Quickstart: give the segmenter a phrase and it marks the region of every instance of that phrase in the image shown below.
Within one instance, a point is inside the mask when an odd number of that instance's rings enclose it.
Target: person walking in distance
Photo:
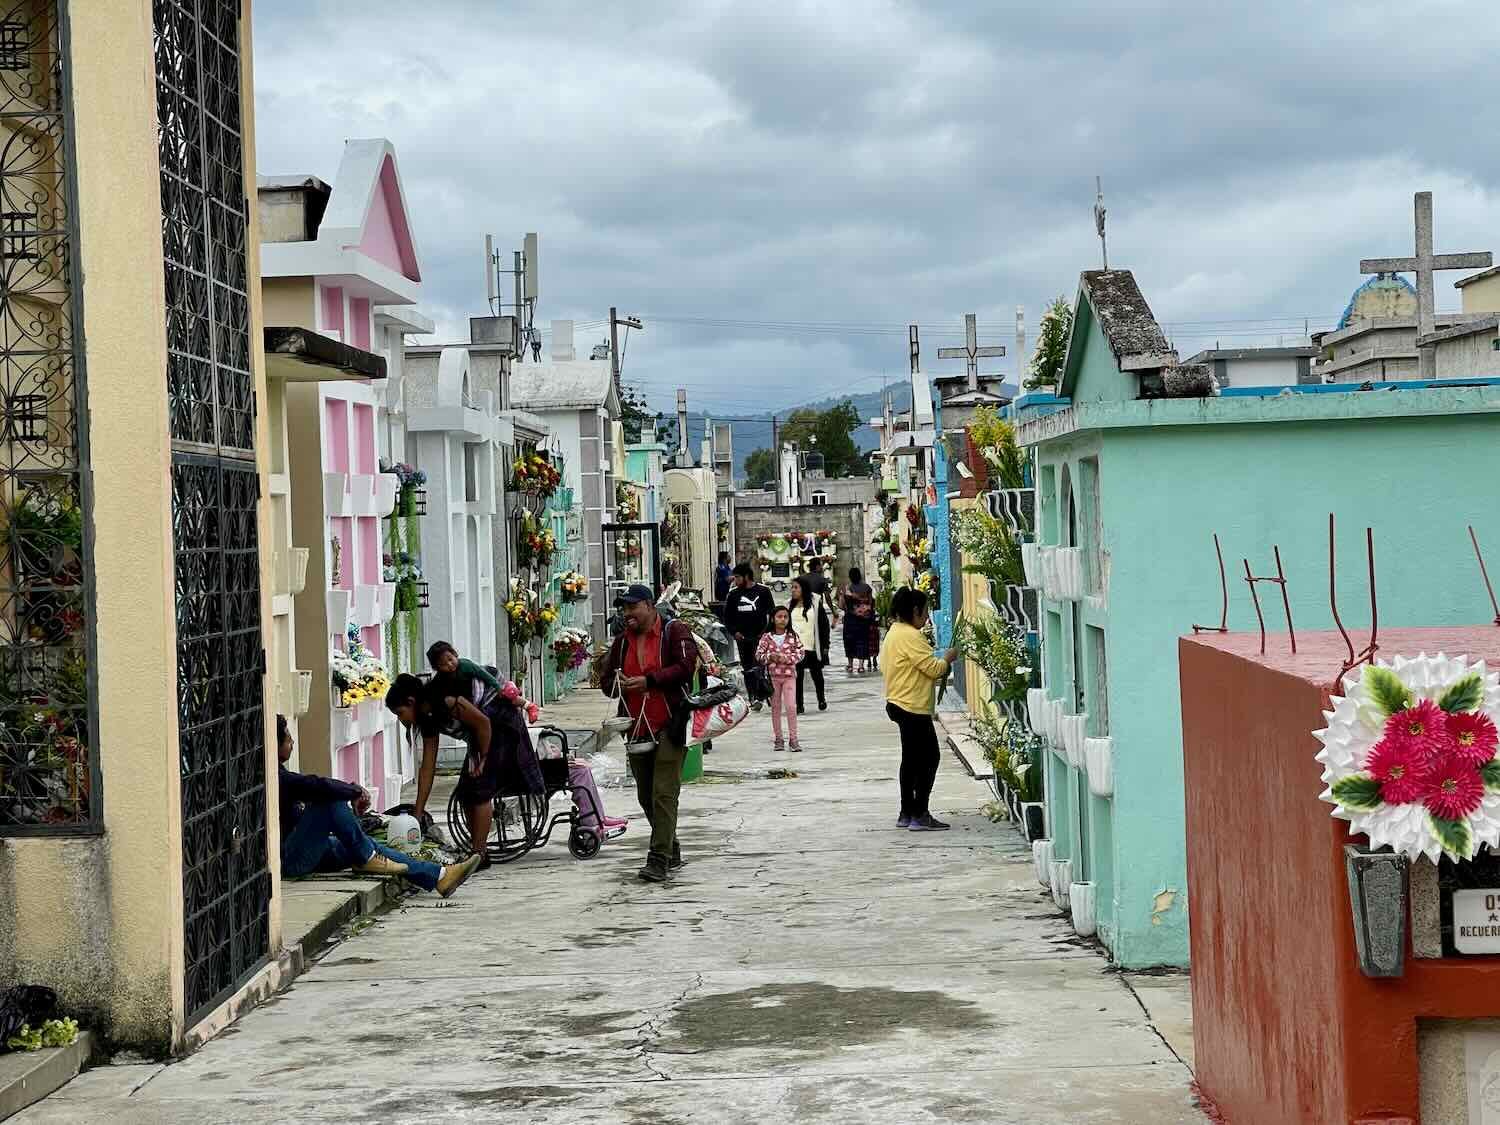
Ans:
[[[822,632],[820,627],[819,599],[813,591],[808,575],[795,578],[790,605],[791,625],[805,652],[798,667],[796,689],[796,710],[799,715],[805,712],[804,674],[809,674],[812,679],[820,712],[827,709],[824,673],[826,651],[822,646]]]
[[[940,760],[940,750],[933,719],[936,686],[959,656],[956,649],[950,648],[939,658],[921,631],[929,618],[927,594],[905,586],[893,596],[892,609],[894,621],[885,638],[880,655],[883,672],[887,715],[899,728],[901,751],[899,778],[901,801],[897,827],[917,831],[944,831],[950,826],[933,818],[928,805]]]
[[[634,719],[629,740],[656,744],[650,752],[629,754],[629,765],[636,782],[638,800],[651,826],[650,848],[639,878],[652,882],[663,882],[684,863],[676,833],[690,709],[686,705],[686,693],[698,668],[698,646],[691,630],[682,620],[665,620],[657,610],[651,589],[633,584],[615,600],[626,626],[608,649],[601,668],[601,686],[606,695],[619,693],[621,713]]]
[[[782,719],[784,714],[792,752],[800,752],[796,710],[793,705],[795,679],[805,654],[801,641],[790,626],[790,610],[785,607],[777,607],[774,612],[772,629],[760,638],[756,655],[758,663],[766,667],[772,684],[771,714],[775,752],[786,749],[782,736]]]
[[[830,661],[830,653],[833,624],[837,621],[838,615],[832,601],[831,590],[823,568],[823,560],[819,557],[813,557],[809,563],[807,576],[813,593],[817,600],[817,610],[819,621],[819,646],[823,667],[827,667]]]
[[[747,564],[741,563],[733,569],[732,587],[724,603],[724,623],[735,639],[742,667],[749,668],[755,664],[759,641],[770,625],[772,615],[776,607],[774,596],[769,588],[755,581],[752,568]]]
[[[713,601],[722,604],[726,599],[730,590],[733,573],[731,565],[731,555],[727,552],[720,552],[718,558],[718,564],[715,571]]]
[[[852,566],[849,571],[848,582],[843,594],[843,639],[846,661],[846,673],[863,675],[870,656],[870,622],[873,616],[873,590],[863,579],[861,569]]]

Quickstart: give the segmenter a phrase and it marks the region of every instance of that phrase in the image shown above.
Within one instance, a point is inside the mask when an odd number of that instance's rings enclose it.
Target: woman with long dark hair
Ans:
[[[864,675],[870,656],[870,623],[873,617],[873,590],[863,579],[862,570],[851,566],[843,595],[843,639],[846,661],[846,673]]]
[[[410,733],[420,733],[423,743],[423,774],[429,759],[435,764],[440,733],[467,742],[468,752],[456,791],[463,806],[474,851],[483,856],[492,824],[494,800],[498,794],[544,793],[545,787],[523,713],[501,693],[490,693],[480,707],[468,699],[446,694],[441,679],[427,685],[411,674],[398,675],[386,695],[386,705]]]
[[[827,709],[824,673],[826,650],[823,644],[823,634],[820,628],[820,614],[819,599],[812,582],[806,574],[795,577],[790,605],[792,628],[804,648],[804,655],[797,670],[796,705],[798,715],[805,713],[804,673],[811,674],[820,712]]]
[[[933,717],[937,683],[946,675],[959,654],[951,648],[939,658],[922,631],[929,617],[927,594],[909,587],[897,590],[891,603],[894,620],[881,648],[887,715],[900,729],[901,761],[899,772],[901,803],[897,826],[915,831],[939,831],[950,827],[932,817],[928,803],[941,758]]]

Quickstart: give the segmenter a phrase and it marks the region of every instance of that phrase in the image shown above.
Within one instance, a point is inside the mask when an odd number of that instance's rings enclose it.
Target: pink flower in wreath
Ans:
[[[1448,748],[1446,714],[1431,699],[1422,699],[1414,705],[1390,716],[1385,725],[1385,739],[1424,753],[1430,758],[1435,758]]]
[[[1423,803],[1433,816],[1447,820],[1459,820],[1465,818],[1479,808],[1484,794],[1484,784],[1480,773],[1474,766],[1449,755],[1431,767],[1427,775],[1427,793]]]
[[[1451,745],[1451,753],[1471,765],[1480,766],[1491,760],[1500,746],[1500,733],[1491,719],[1481,712],[1449,714],[1447,718],[1447,732]]]
[[[1425,751],[1401,740],[1384,738],[1372,748],[1366,762],[1366,769],[1380,784],[1380,798],[1388,804],[1404,804],[1422,801],[1428,790],[1425,774],[1428,760]]]
[[[519,703],[522,698],[522,693],[518,686],[512,681],[507,680],[503,685],[501,689],[501,693],[502,697],[513,704]]]
[[[526,705],[526,714],[528,723],[533,724],[538,722],[540,715],[540,708],[535,702],[528,702]]]

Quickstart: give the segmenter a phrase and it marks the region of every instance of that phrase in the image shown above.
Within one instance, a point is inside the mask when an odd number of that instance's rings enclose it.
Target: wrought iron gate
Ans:
[[[243,171],[240,74],[241,0],[153,0],[167,317],[168,389],[171,428],[185,941],[185,1003],[189,1024],[234,990],[268,954],[270,881],[267,862],[265,728],[257,518],[258,499],[246,249],[248,205]]]

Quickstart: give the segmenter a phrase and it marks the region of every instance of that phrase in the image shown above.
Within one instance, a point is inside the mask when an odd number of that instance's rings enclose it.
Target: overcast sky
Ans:
[[[726,414],[795,404],[905,376],[907,322],[923,324],[925,370],[949,370],[931,352],[958,339],[963,312],[978,312],[983,334],[1013,343],[1015,306],[1024,304],[1031,331],[1046,299],[1075,292],[1078,271],[1100,264],[1091,215],[1095,174],[1104,177],[1111,265],[1132,270],[1179,350],[1266,342],[1336,318],[1359,281],[1359,257],[1412,253],[1412,192],[1435,191],[1437,251],[1495,249],[1500,157],[1489,112],[1500,94],[1500,22],[1486,2],[1056,3],[656,2],[255,0],[259,172],[334,175],[345,138],[386,136],[395,144],[423,260],[425,309],[452,340],[484,309],[483,234],[510,251],[528,229],[541,234],[541,322],[561,317],[599,326],[612,303],[648,322],[630,341],[624,374],[664,409],[683,385],[693,405]],[[1438,308],[1457,308],[1452,274],[1439,276]],[[580,329],[581,351],[604,332]]]

